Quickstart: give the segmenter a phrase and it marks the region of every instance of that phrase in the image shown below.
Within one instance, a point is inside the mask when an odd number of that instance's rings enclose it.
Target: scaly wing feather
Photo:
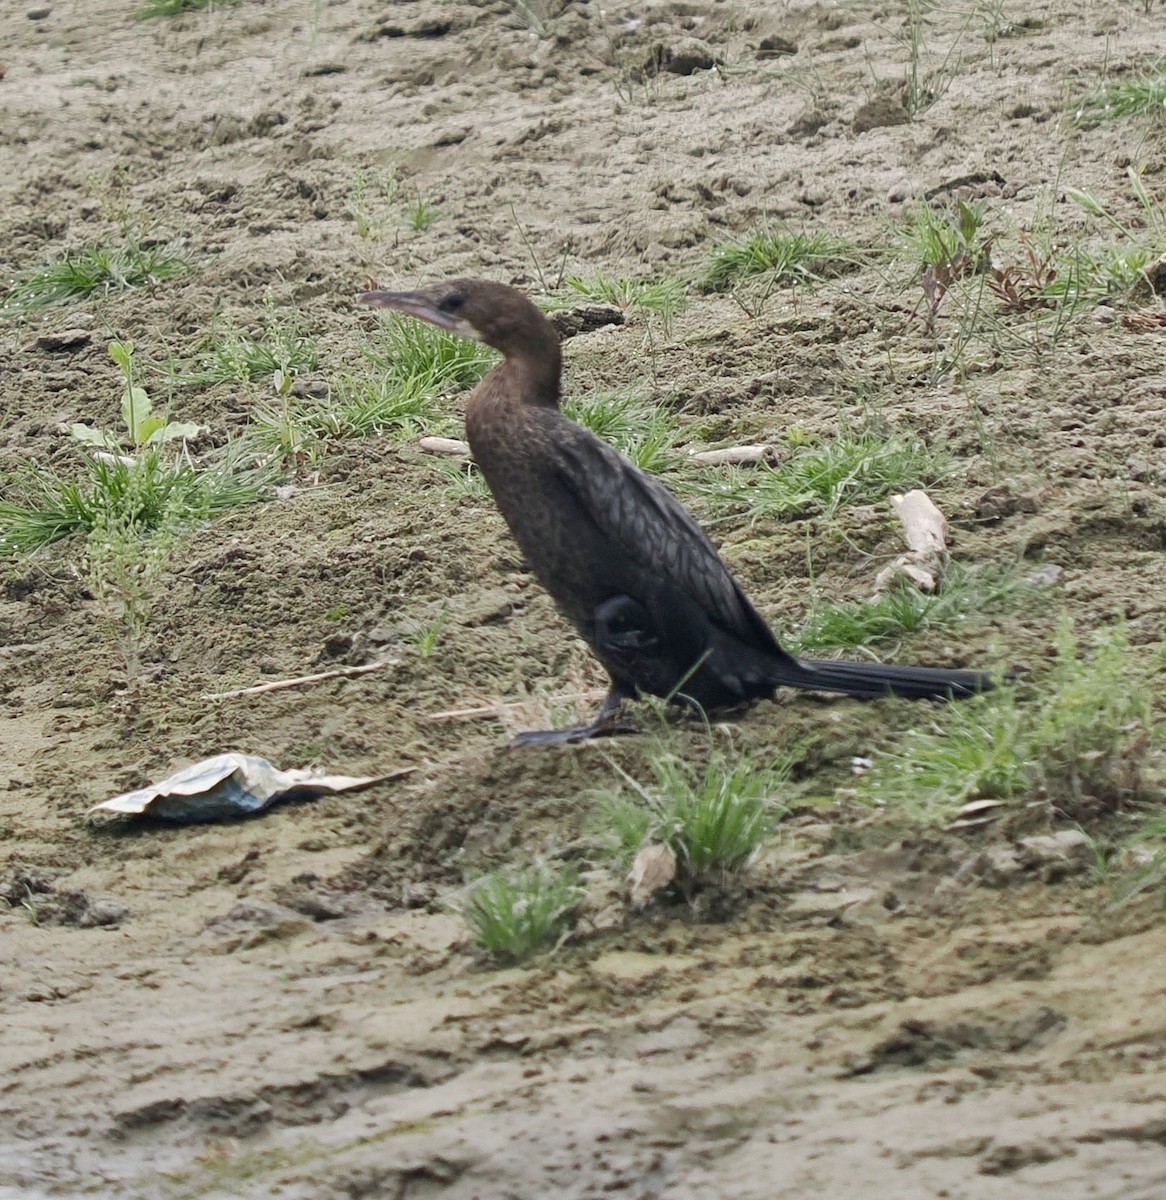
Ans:
[[[607,443],[559,414],[546,414],[562,423],[554,432],[557,467],[564,485],[578,498],[581,507],[595,522],[603,534],[654,578],[665,582],[697,602],[712,623],[725,628],[747,645],[778,655],[782,653],[770,629],[743,593],[704,531],[671,493]]]

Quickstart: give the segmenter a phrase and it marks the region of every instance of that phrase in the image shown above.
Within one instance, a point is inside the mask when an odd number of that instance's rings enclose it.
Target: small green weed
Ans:
[[[902,750],[880,754],[861,791],[873,802],[902,810],[923,821],[947,820],[968,800],[1012,801],[1023,795],[1028,783],[1025,771],[1025,716],[1012,689],[1006,688],[952,704],[925,727],[911,732]]]
[[[987,201],[969,202],[959,200],[945,208],[937,208],[921,200],[913,210],[911,221],[900,236],[909,256],[924,268],[931,267],[948,272],[952,277],[986,269],[991,239],[985,237],[984,228],[988,214]]]
[[[913,272],[922,271],[922,286],[927,306],[927,323],[929,331],[933,331],[939,307],[956,281],[989,271],[992,238],[983,234],[989,207],[986,201],[970,203],[959,200],[947,208],[936,208],[922,200],[916,205],[909,225],[900,232],[899,241],[913,266]]]
[[[319,402],[313,399],[303,400],[292,396],[293,377],[278,368],[272,377],[274,398],[260,401],[253,410],[249,436],[261,446],[274,449],[281,460],[290,462],[298,466],[312,465],[318,462],[322,453],[320,441],[320,423],[312,419]]]
[[[1140,860],[1118,883],[1114,904],[1123,905],[1146,893],[1156,893],[1160,903],[1166,903],[1166,817],[1159,802],[1138,814],[1136,832],[1131,839]]]
[[[1029,773],[1036,788],[1060,809],[1080,814],[1097,802],[1111,809],[1138,795],[1142,771],[1153,734],[1152,706],[1146,666],[1134,661],[1144,657],[1144,651],[1131,654],[1124,620],[1097,631],[1089,656],[1083,659],[1068,616],[1061,618],[1056,635],[1056,660],[1045,687],[1049,691],[1041,704],[1032,727]],[[1156,656],[1159,667],[1166,656],[1166,643]]]
[[[448,612],[443,612],[434,619],[419,625],[408,639],[417,650],[420,657],[424,659],[428,657],[436,647],[449,618]]]
[[[539,866],[520,871],[497,871],[474,886],[463,908],[463,915],[479,946],[503,961],[521,962],[561,932],[583,895],[574,868]]]
[[[623,786],[597,794],[598,810],[617,856],[627,866],[646,842],[668,843],[676,857],[678,886],[687,896],[703,884],[722,883],[746,868],[789,809],[778,800],[797,756],[791,753],[770,766],[760,767],[743,755],[715,752],[705,767],[699,769],[668,749],[648,753],[647,760],[654,781],[643,785],[622,768],[612,762]]]
[[[193,439],[203,432],[203,427],[193,423],[170,422],[163,416],[154,413],[148,393],[136,383],[132,342],[111,341],[108,346],[109,355],[122,371],[125,384],[121,402],[122,417],[131,446],[138,450],[150,446],[157,446],[170,441]],[[122,449],[122,436],[112,430],[103,430],[82,424],[73,424],[69,430],[77,440],[115,454]]]

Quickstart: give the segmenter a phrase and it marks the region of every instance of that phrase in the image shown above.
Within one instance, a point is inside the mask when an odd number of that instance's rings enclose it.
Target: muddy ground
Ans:
[[[807,778],[814,797],[723,906],[629,908],[591,825],[592,790],[643,767],[643,742],[508,753],[507,734],[590,701],[604,680],[524,569],[487,497],[462,490],[408,438],[343,440],[287,478],[293,490],[203,528],[177,551],[143,638],[141,678],[127,690],[115,622],[89,588],[76,542],[0,564],[0,859],[10,907],[0,909],[0,1197],[735,1197],[1078,1197],[1149,1200],[1166,1192],[1166,926],[1152,894],[1114,905],[1120,865],[985,869],[1013,839],[1062,827],[1054,807],[955,833],[854,803],[849,765],[926,718],[916,707],[783,696],[706,730],[683,722],[672,736],[695,759],[714,741],[762,755],[818,731]],[[1073,100],[1166,52],[1162,5],[1012,0],[929,12],[919,69],[939,96],[911,119],[897,106],[910,63],[901,4],[576,3],[544,23],[545,6],[427,0],[246,3],[166,20],[131,21],[129,0],[0,0],[0,232],[6,276],[29,272],[71,248],[115,242],[128,213],[156,239],[180,238],[195,271],[183,279],[62,307],[2,326],[0,465],[12,483],[29,460],[77,470],[62,423],[117,424],[119,384],[105,341],[132,338],[160,396],[166,362],[187,358],[215,319],[254,330],[297,313],[321,354],[299,385],[323,387],[358,359],[378,320],[351,300],[369,274],[388,286],[477,273],[537,291],[560,273],[692,277],[716,239],[768,218],[886,246],[918,197],[987,199],[1002,231],[1051,220],[1061,239],[1112,237],[1064,194],[1087,188],[1127,227],[1140,221],[1126,166],[1162,200],[1165,135],[1147,120],[1074,128]],[[1040,682],[1061,610],[1083,635],[1122,611],[1136,646],[1158,642],[1166,620],[1166,348],[1160,323],[1084,313],[1055,335],[1012,313],[962,353],[955,305],[929,331],[910,264],[883,259],[855,273],[771,296],[758,316],[697,289],[669,331],[641,316],[567,343],[567,389],[630,388],[676,406],[693,447],[827,434],[871,416],[944,448],[955,468],[934,486],[960,563],[1018,570],[1040,594],[891,648],[901,661],[1012,663]],[[85,822],[91,803],[226,748],[357,774],[414,770],[361,794],[280,808],[255,821],[193,828]],[[713,531],[762,612],[796,628],[811,594],[861,599],[900,543],[882,507],[757,526],[723,513]],[[563,946],[521,968],[495,969],[476,953],[449,902],[482,870],[542,855],[581,861],[600,900]],[[172,413],[208,425],[207,449],[242,431],[270,382],[175,390]],[[350,679],[214,703],[204,694],[384,657],[399,665]],[[357,229],[353,184],[392,171],[405,190]],[[449,614],[433,652],[420,656],[408,631]],[[430,229],[413,230],[402,205],[419,195],[438,210]],[[1120,814],[1085,829],[1097,846],[1120,845]],[[39,336],[79,328],[68,350],[40,349]],[[695,37],[718,59],[712,70],[684,60]],[[439,721],[432,714],[478,707],[496,714]]]

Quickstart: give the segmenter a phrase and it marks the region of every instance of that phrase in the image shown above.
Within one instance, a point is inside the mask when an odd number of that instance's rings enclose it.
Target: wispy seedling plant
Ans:
[[[650,843],[664,843],[673,851],[677,865],[677,886],[686,897],[705,885],[725,885],[752,862],[789,809],[783,798],[796,751],[764,766],[746,755],[714,752],[705,766],[696,766],[669,749],[658,749],[646,756],[652,779],[643,783],[617,764],[611,763],[620,781],[616,787],[597,794],[598,810],[610,844],[626,867],[642,847]]]
[[[930,267],[946,275],[949,281],[963,275],[986,269],[989,262],[991,241],[985,229],[989,212],[987,201],[957,201],[948,206],[935,207],[923,200],[916,204],[910,222],[901,235],[909,257],[913,258],[919,269],[925,270]]]
[[[964,41],[977,15],[977,7],[971,8],[965,15],[961,26],[945,53],[939,60],[928,44],[926,24],[928,16],[936,7],[935,0],[906,0],[906,20],[899,39],[907,55],[902,94],[903,105],[909,116],[915,118],[936,103],[948,90],[959,72],[962,62]]]
[[[1081,102],[1074,114],[1074,123],[1087,126],[1148,115],[1160,121],[1166,119],[1166,59],[1162,59],[1149,70],[1131,77],[1113,80]]]
[[[559,936],[582,899],[583,893],[577,882],[577,872],[570,866],[541,865],[518,871],[497,871],[474,885],[462,909],[463,915],[478,945],[503,962],[521,962]]]
[[[1126,294],[1145,282],[1144,270],[1166,247],[1166,205],[1150,195],[1139,171],[1129,167],[1126,174],[1133,194],[1141,211],[1141,228],[1136,228],[1114,216],[1091,192],[1070,187],[1065,194],[1083,211],[1112,229],[1120,239],[1118,243],[1091,254],[1077,248],[1077,255],[1088,260],[1094,293],[1103,295]]]
[[[421,193],[417,192],[408,207],[406,215],[410,226],[415,232],[423,232],[429,229],[437,220],[440,214],[439,206],[425,199]]]
[[[118,640],[128,681],[132,683],[140,674],[142,640],[177,546],[184,532],[186,514],[179,503],[164,505],[148,526],[142,521],[144,510],[130,506],[120,509],[102,509],[95,514],[95,522],[86,539],[85,570],[92,591]],[[131,486],[141,478],[131,477]]]
[[[358,168],[350,191],[348,207],[357,237],[379,241],[392,217],[392,210],[399,200],[401,187],[395,166],[391,166],[370,181],[370,174],[363,168]]]

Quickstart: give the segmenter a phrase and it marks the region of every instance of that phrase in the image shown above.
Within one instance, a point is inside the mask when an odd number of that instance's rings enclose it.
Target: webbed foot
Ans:
[[[589,723],[548,730],[535,730],[519,733],[508,744],[509,748],[573,744],[599,737],[614,736],[627,733],[639,733],[638,729],[619,723],[620,706],[626,694],[622,689],[613,686],[602,703],[594,721]]]

